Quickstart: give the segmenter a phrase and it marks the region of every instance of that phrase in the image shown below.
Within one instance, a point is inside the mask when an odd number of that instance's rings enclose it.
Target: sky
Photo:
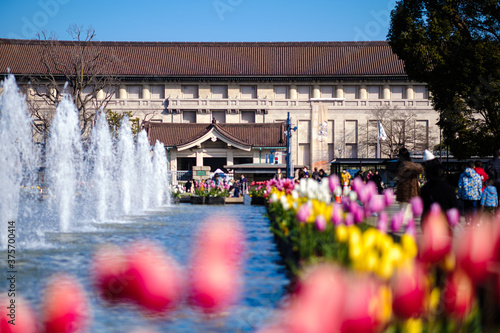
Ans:
[[[75,24],[85,29],[92,27],[97,34],[96,41],[159,41],[215,42],[324,41],[373,41],[386,40],[390,19],[390,13],[397,0],[199,0],[124,0],[120,1],[100,0],[0,0],[0,38],[33,39],[38,31],[53,35],[60,40],[67,40],[71,38],[67,31],[70,26]]]

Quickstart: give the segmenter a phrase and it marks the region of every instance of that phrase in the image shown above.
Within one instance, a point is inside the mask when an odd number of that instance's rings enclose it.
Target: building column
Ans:
[[[234,165],[233,149],[228,147],[228,149],[226,151],[226,156],[227,162],[226,160],[227,165]]]
[[[406,99],[414,99],[414,92],[413,85],[408,85],[406,89]]]
[[[200,149],[196,151],[196,166],[203,166],[203,160],[204,154],[202,150]]]
[[[314,85],[313,87],[312,98],[319,98],[321,97],[320,90],[320,86],[318,85]]]
[[[148,99],[148,101],[151,97],[150,90],[150,86],[148,85],[143,85],[142,88],[142,99]]]
[[[118,98],[121,99],[126,99],[127,97],[127,90],[125,85],[120,85],[119,88],[119,94]]]
[[[297,86],[295,85],[291,85],[290,88],[290,94],[289,98],[292,99],[297,99]]]
[[[365,100],[368,99],[368,95],[367,88],[365,84],[362,84],[360,87],[359,97],[361,100]]]
[[[344,98],[344,92],[343,85],[337,85],[336,90],[336,97],[339,98]]]
[[[388,100],[390,100],[391,96],[390,97],[391,93],[390,86],[386,84],[386,85],[383,86],[383,94],[382,98]]]
[[[103,100],[105,97],[105,93],[103,89],[102,89],[100,90],[99,90],[96,97],[98,98],[96,99]]]
[[[325,103],[319,102],[311,102],[311,137],[309,138],[310,144],[310,156],[311,168],[317,167],[319,169],[327,169],[328,157],[328,140],[326,136],[322,136],[320,132],[323,128],[323,122],[328,122],[328,107]]]

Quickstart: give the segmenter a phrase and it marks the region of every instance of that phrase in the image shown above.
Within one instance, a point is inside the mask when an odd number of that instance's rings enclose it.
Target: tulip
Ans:
[[[129,298],[130,294],[130,285],[128,280],[126,279],[125,272],[127,268],[127,261],[125,253],[119,246],[111,245],[107,245],[98,249],[93,258],[92,267],[92,278],[95,286],[101,296],[108,301],[114,301]]]
[[[421,265],[411,263],[404,266],[397,270],[393,280],[392,289],[392,293],[393,297],[392,306],[395,315],[401,318],[406,319],[413,317],[419,317],[423,314],[426,297],[428,291],[425,273]]]
[[[394,192],[392,188],[388,188],[383,191],[383,193],[384,197],[386,206],[388,206],[392,205],[395,201],[395,196]]]
[[[335,193],[335,189],[340,187],[340,183],[339,179],[337,175],[334,174],[329,177],[329,188],[331,192],[331,193]]]
[[[318,230],[321,231],[325,231],[327,226],[327,224],[324,216],[320,214],[321,215],[318,215],[315,221],[315,225]]]
[[[297,333],[307,332],[312,333],[324,333],[337,332],[340,326],[342,319],[341,315],[344,304],[345,290],[345,284],[343,276],[340,270],[335,267],[326,264],[313,267],[310,271],[305,273],[304,276],[299,283],[296,291],[292,298],[290,303],[283,316],[286,332]]]
[[[332,216],[332,221],[336,227],[337,226],[340,225],[342,221],[343,210],[341,205],[335,203],[334,205],[333,203]]]
[[[361,178],[357,177],[353,179],[351,184],[352,190],[358,192],[362,192],[362,190],[365,186]]]
[[[388,226],[388,216],[387,212],[383,211],[379,214],[379,217],[377,225],[377,229],[382,232],[385,233],[387,232]]]
[[[308,202],[300,206],[299,210],[297,212],[297,220],[300,222],[305,223],[309,217],[311,213],[312,209],[311,204]]]
[[[41,308],[43,312],[42,316],[43,320],[43,330],[46,332],[54,332],[65,333],[86,331],[89,320],[89,308],[87,299],[83,288],[72,276],[64,275],[55,275],[50,280],[45,289]]]
[[[403,224],[404,216],[404,211],[400,210],[394,214],[391,220],[391,228],[394,232],[398,232],[401,228]]]
[[[433,204],[422,225],[422,232],[419,244],[419,255],[421,260],[428,263],[435,263],[445,258],[451,249],[452,241],[451,232],[448,226],[447,219],[441,211],[439,205]]]
[[[37,333],[38,331],[36,316],[34,312],[26,299],[20,295],[16,295],[16,297],[9,299],[5,297],[0,298],[0,332],[5,333]]]
[[[354,225],[355,220],[354,217],[352,213],[347,213],[345,216],[345,225],[348,226]]]
[[[240,287],[241,275],[240,264],[242,259],[243,237],[237,222],[224,219],[219,221],[215,219],[207,222],[201,229],[198,235],[190,267],[191,272],[190,277],[190,302],[195,306],[207,313],[219,312],[230,306],[236,299],[239,293]]]
[[[484,223],[478,227],[462,231],[457,237],[456,248],[456,255],[457,263],[476,285],[485,281],[489,274],[488,270],[488,266],[494,262],[495,256],[496,235],[492,224]]]
[[[448,222],[452,228],[456,226],[460,221],[460,214],[458,209],[456,208],[450,208],[446,213],[447,218]]]
[[[131,245],[127,254],[127,270],[124,275],[129,282],[130,297],[143,309],[153,313],[158,313],[168,311],[176,307],[180,302],[184,294],[183,278],[179,267],[175,260],[166,255],[159,247],[149,242],[144,242],[140,241]]]
[[[408,221],[407,227],[406,228],[405,233],[410,235],[414,237],[415,238],[417,237],[417,233],[416,229],[415,220],[412,218],[411,217]]]
[[[422,199],[419,196],[411,198],[409,202],[411,206],[413,214],[413,216],[421,216],[423,212],[423,203]]]
[[[340,331],[344,333],[365,332],[379,332],[389,319],[391,311],[390,298],[390,291],[385,287],[379,283],[373,278],[366,276],[360,276],[353,279],[348,279],[349,283],[346,289],[346,300],[343,304],[343,319]]]
[[[472,282],[464,271],[456,270],[452,274],[448,275],[442,295],[443,297],[444,308],[446,313],[462,320],[470,311],[472,307],[475,296],[474,293],[474,287]]]
[[[384,198],[383,196],[373,195],[368,203],[367,210],[367,214],[370,213],[375,212],[377,213],[381,211],[385,208],[385,203]]]

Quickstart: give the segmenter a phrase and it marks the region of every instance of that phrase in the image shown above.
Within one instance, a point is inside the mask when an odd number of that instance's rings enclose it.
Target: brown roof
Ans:
[[[147,132],[151,144],[154,144],[157,140],[163,143],[167,147],[173,147],[185,144],[195,140],[201,137],[208,132],[215,126],[217,130],[228,138],[244,145],[249,145],[253,147],[286,147],[284,135],[284,123],[232,124],[211,124],[189,123],[168,123],[146,122],[144,126]]]
[[[106,56],[116,60],[106,67],[110,74],[124,76],[178,76],[182,77],[217,76],[243,77],[248,76],[285,76],[300,77],[323,76],[327,77],[352,76],[405,76],[403,62],[399,60],[386,41],[372,42],[204,42],[92,42],[90,47],[99,47],[103,49]],[[7,73],[8,67],[13,74],[33,74],[42,73],[46,70],[39,61],[43,42],[36,40],[24,40],[0,39],[0,73]],[[59,41],[57,48],[58,54],[64,59],[69,59],[75,42]]]

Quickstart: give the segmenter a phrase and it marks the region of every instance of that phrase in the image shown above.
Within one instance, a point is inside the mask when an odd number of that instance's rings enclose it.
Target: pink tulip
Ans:
[[[435,263],[445,258],[446,255],[450,252],[452,243],[452,236],[446,218],[439,208],[439,205],[435,206],[433,205],[422,223],[422,232],[419,243],[419,257],[424,262],[431,263]]]
[[[342,319],[342,312],[344,304],[345,292],[345,284],[343,276],[340,270],[335,267],[328,265],[319,265],[308,271],[299,283],[296,293],[292,297],[289,305],[285,310],[283,318],[283,325],[286,329],[285,332],[296,333],[308,332],[311,333],[324,333],[337,332],[340,326]]]
[[[345,225],[348,226],[352,225],[356,222],[355,221],[354,217],[352,213],[347,213],[345,216]]]
[[[130,298],[130,281],[124,276],[127,269],[127,261],[125,253],[120,246],[112,245],[107,245],[98,249],[94,255],[92,263],[92,280],[101,297],[108,301],[124,300]]]
[[[5,333],[35,333],[39,332],[37,325],[37,319],[35,313],[26,299],[18,294],[17,294],[15,298],[0,297],[0,332]],[[15,322],[15,325],[11,324]]]
[[[495,255],[496,236],[493,224],[487,223],[483,223],[478,227],[465,230],[458,234],[456,240],[456,252],[457,263],[476,285],[483,283],[489,274],[488,267],[494,263]]]
[[[336,188],[341,185],[340,184],[339,177],[336,175],[334,174],[329,177],[329,184],[330,192],[333,193],[334,193],[335,189]]]
[[[311,213],[312,209],[310,205],[308,203],[304,203],[306,204],[301,205],[298,211],[296,216],[298,221],[302,223],[305,223],[309,217]]]
[[[353,215],[355,223],[360,223],[363,221],[364,217],[364,210],[356,203],[358,202],[352,202],[351,205],[351,211]]]
[[[379,214],[378,224],[377,225],[377,229],[382,232],[386,233],[388,228],[388,216],[387,212],[383,211]]]
[[[421,216],[423,212],[423,203],[422,199],[419,196],[411,198],[409,202],[411,206],[413,214],[413,216]]]
[[[447,218],[448,222],[452,228],[456,226],[460,221],[460,214],[458,209],[456,208],[450,208],[446,213]]]
[[[359,193],[363,188],[365,185],[360,177],[356,177],[352,180],[351,185],[351,187],[353,191],[355,191]]]
[[[399,211],[395,213],[392,217],[391,222],[391,228],[394,232],[398,232],[401,228],[403,224],[404,220],[404,211],[400,210]]]
[[[44,291],[44,295],[41,308],[43,312],[42,314],[43,328],[44,332],[56,332],[65,333],[86,331],[88,326],[90,313],[87,298],[83,288],[72,276],[59,274],[52,277],[49,281]]]
[[[335,226],[337,226],[341,224],[343,219],[342,220],[343,211],[342,206],[339,204],[335,203],[334,205],[333,203],[332,216],[332,222],[333,222]]]
[[[375,212],[377,213],[381,211],[385,208],[385,201],[383,196],[373,195],[368,203],[367,208],[367,214]]]
[[[225,219],[219,220],[215,218],[204,224],[198,234],[191,264],[190,285],[190,302],[195,306],[207,313],[211,313],[223,311],[235,301],[241,288],[241,271],[240,266],[242,258],[242,249],[244,240],[238,224],[234,221]]]
[[[442,295],[445,312],[459,319],[463,319],[470,311],[472,307],[475,296],[473,283],[465,273],[460,270],[455,270],[452,274],[448,275]]]
[[[388,188],[384,190],[383,193],[385,201],[385,205],[388,206],[392,205],[395,201],[395,196],[394,192],[392,188]]]
[[[425,310],[425,305],[426,297],[428,293],[425,273],[422,266],[418,264],[413,264],[408,266],[404,266],[397,271],[393,279],[392,290],[393,299],[392,303],[392,307],[395,315],[404,319],[408,319],[412,317],[420,317]]]
[[[414,237],[416,240],[417,234],[416,225],[414,219],[412,218],[411,217],[408,221],[407,227],[406,228],[405,233],[410,235]]]
[[[183,277],[180,269],[175,260],[166,255],[159,246],[153,244],[149,241],[139,241],[130,246],[127,253],[127,269],[124,275],[129,282],[130,295],[133,301],[139,305],[144,310],[154,313],[163,313],[171,310],[179,304],[184,295],[184,290]]]
[[[321,231],[325,231],[327,226],[327,224],[324,216],[320,214],[321,215],[318,215],[315,221],[315,225],[318,230]]]

